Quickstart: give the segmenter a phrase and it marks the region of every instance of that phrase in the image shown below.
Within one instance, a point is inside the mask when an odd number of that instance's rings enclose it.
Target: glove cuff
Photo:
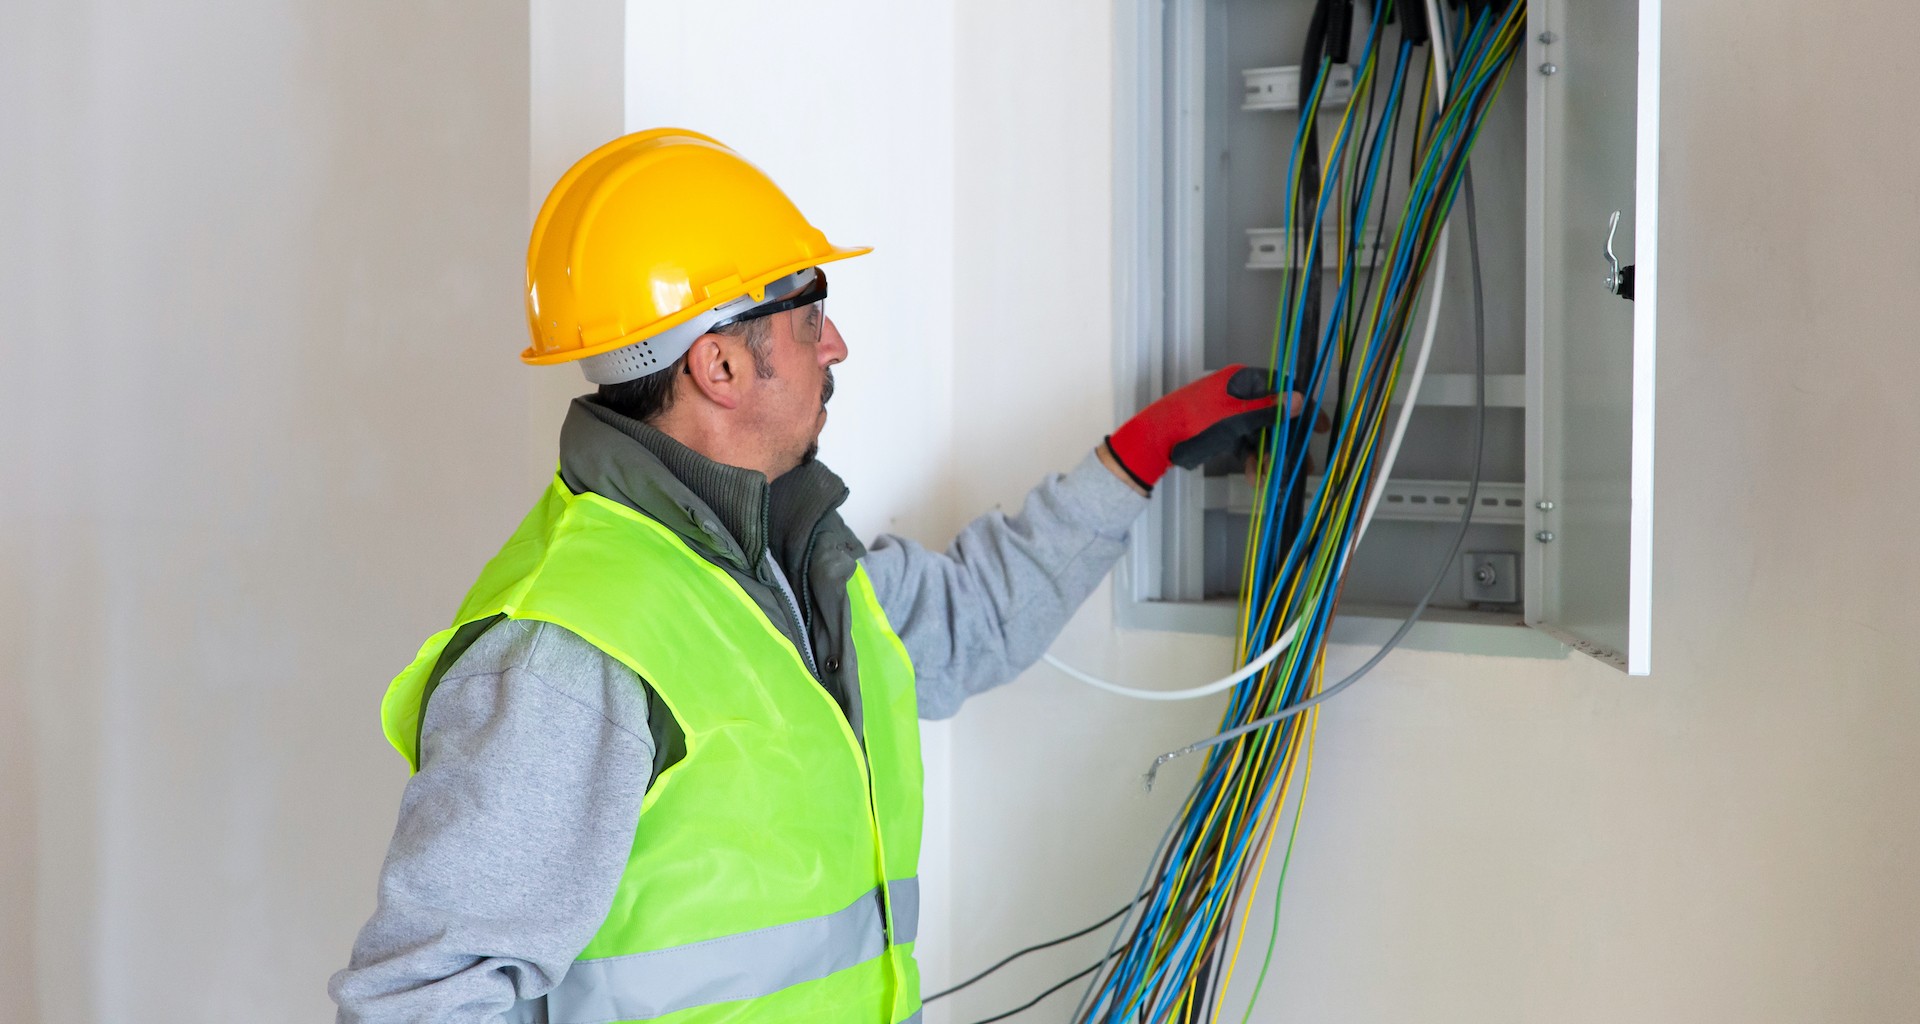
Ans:
[[[1150,492],[1155,484],[1145,479],[1131,467],[1115,448],[1113,442],[1113,435],[1108,435],[1103,442],[1104,446],[1116,465],[1120,467],[1130,479],[1142,489]],[[1159,474],[1155,478],[1156,482],[1159,475],[1164,475],[1166,467],[1162,466]]]
[[[1223,440],[1249,429],[1242,423],[1223,429],[1220,424],[1248,414],[1261,414],[1270,421],[1277,400],[1270,390],[1270,372],[1236,364],[1206,375],[1156,400],[1117,428],[1107,439],[1108,450],[1127,472],[1144,487],[1151,488],[1175,464],[1197,466]]]

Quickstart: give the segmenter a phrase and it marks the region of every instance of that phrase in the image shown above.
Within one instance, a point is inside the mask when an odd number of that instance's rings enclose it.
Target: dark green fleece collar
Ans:
[[[804,575],[808,548],[819,523],[845,500],[847,489],[838,476],[818,461],[798,468],[769,484],[763,473],[712,461],[650,425],[611,410],[589,395],[574,399],[561,430],[561,474],[574,491],[592,491],[652,517],[713,558],[755,578],[762,574],[761,553],[770,549],[791,579]]]

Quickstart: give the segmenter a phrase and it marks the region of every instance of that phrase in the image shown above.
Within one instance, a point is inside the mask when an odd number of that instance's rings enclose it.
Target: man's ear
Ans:
[[[743,353],[735,352],[734,339],[725,335],[709,333],[697,339],[687,353],[686,375],[691,386],[711,402],[729,410],[737,408],[740,402],[739,377],[734,368]]]

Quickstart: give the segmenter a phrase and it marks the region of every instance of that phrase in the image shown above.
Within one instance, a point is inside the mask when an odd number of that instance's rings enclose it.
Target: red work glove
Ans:
[[[1213,372],[1162,397],[1131,418],[1105,440],[1112,456],[1141,486],[1149,489],[1175,464],[1194,469],[1212,457],[1233,452],[1239,441],[1275,424],[1277,399],[1271,385],[1272,375],[1268,369],[1235,365]],[[1293,396],[1288,409],[1291,415],[1301,405],[1299,396]]]

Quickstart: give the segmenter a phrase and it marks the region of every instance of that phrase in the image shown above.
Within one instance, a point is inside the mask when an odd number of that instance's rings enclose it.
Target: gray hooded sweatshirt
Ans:
[[[420,743],[421,770],[408,781],[379,883],[377,908],[358,936],[348,966],[330,980],[340,1024],[493,1024],[519,1000],[537,998],[558,983],[605,918],[634,840],[641,799],[651,779],[685,752],[672,716],[631,669],[559,626],[531,621],[486,620],[459,631],[432,674]],[[802,654],[857,729],[859,712],[846,583],[859,563],[913,661],[921,717],[949,718],[967,697],[1007,682],[1035,661],[1123,552],[1127,531],[1147,503],[1091,456],[1069,474],[1052,476],[1033,490],[1016,516],[991,511],[970,523],[943,554],[888,534],[863,547],[836,514],[847,489],[827,467],[811,462],[769,483],[762,474],[709,461],[656,429],[599,405],[591,396],[574,401],[561,433],[561,477],[577,493],[591,491],[654,518],[737,581]]]

